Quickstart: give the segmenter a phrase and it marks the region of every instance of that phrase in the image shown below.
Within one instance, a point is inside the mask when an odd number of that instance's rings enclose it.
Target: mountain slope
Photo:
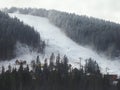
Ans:
[[[106,59],[105,57],[101,56],[100,56],[90,49],[79,45],[77,44],[66,36],[65,35],[59,28],[51,24],[48,19],[34,16],[29,15],[15,14],[8,14],[12,17],[16,16],[18,18],[26,24],[27,24],[34,27],[41,35],[41,38],[46,41],[46,42],[48,45],[46,48],[45,53],[48,57],[52,52],[56,54],[60,53],[61,55],[65,55],[65,54],[72,60],[69,62],[76,66],[79,66],[75,63],[78,62],[79,62],[79,58],[82,57],[84,59],[88,58],[90,57],[94,59],[98,62],[101,67],[102,70],[105,74],[105,69],[107,66],[110,70],[108,71],[111,73],[116,73],[120,74],[120,69],[119,64],[120,62],[118,61],[111,61]],[[84,60],[82,60],[82,63],[84,63]],[[29,57],[29,59],[32,59],[32,56],[31,58]],[[26,58],[28,57],[24,57],[24,59]],[[28,55],[30,56],[32,55]]]
[[[101,19],[93,18],[95,17],[90,17],[83,15],[77,15],[72,13],[62,12],[54,10],[39,9],[35,8],[19,8],[13,7],[9,9],[3,9],[3,11],[7,13],[11,13],[18,12],[22,14],[27,14],[37,16],[44,17],[48,18],[50,22],[60,28],[61,28],[61,30],[65,32],[65,34],[73,40],[81,45],[85,45],[91,47],[98,53],[105,55],[110,58],[115,59],[115,58],[119,58],[120,54],[120,24],[114,23],[115,22],[106,21]]]

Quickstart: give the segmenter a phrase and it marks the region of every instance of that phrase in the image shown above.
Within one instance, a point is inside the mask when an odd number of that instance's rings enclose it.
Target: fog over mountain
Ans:
[[[11,7],[29,7],[40,8],[53,9],[63,11],[69,12],[73,12],[80,15],[84,15],[91,16],[104,19],[117,22],[119,23],[120,21],[120,17],[119,19],[120,13],[120,9],[119,11],[120,5],[119,6],[120,0],[58,0],[60,1],[56,0],[0,0],[0,8]]]

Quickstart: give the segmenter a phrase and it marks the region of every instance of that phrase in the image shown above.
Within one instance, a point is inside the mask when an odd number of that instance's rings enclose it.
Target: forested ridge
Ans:
[[[8,60],[14,58],[16,56],[15,49],[16,43],[18,42],[22,44],[25,44],[33,48],[33,50],[36,49],[38,51],[43,52],[45,45],[44,41],[42,41],[40,36],[38,32],[34,30],[34,28],[27,25],[26,25],[18,19],[15,17],[16,18],[11,18],[7,15],[9,14],[6,14],[0,11],[0,60],[6,60],[6,59]]]
[[[82,15],[78,15],[64,12],[60,12],[55,10],[47,10],[43,9],[27,8],[24,9],[20,8],[16,8],[14,7],[10,9],[4,9],[5,12],[10,13],[17,12],[24,14],[29,14],[37,16],[46,17],[55,25],[61,28],[66,34],[68,36],[73,40],[82,45],[90,46],[91,47],[99,53],[99,52],[102,53],[111,58],[118,57],[119,57],[120,53],[120,24],[119,24],[112,22],[99,19],[91,17],[89,17]]]
[[[103,74],[101,73],[99,65],[98,66],[97,62],[90,58],[86,60],[85,66],[82,66],[80,62],[80,67],[78,68],[73,68],[71,64],[69,64],[67,56],[61,57],[59,53],[56,57],[53,53],[52,53],[50,57],[46,58],[44,61],[44,63],[41,63],[41,61],[39,58],[39,56],[37,56],[36,60],[31,61],[31,64],[23,63],[25,61],[17,60],[16,59],[15,66],[20,67],[18,68],[14,67],[10,65],[9,65],[7,70],[6,70],[3,65],[2,68],[0,76],[0,90],[120,90],[120,79],[115,77],[115,75],[107,74]],[[32,69],[29,68],[32,67]]]
[[[82,45],[90,46],[91,47],[99,53],[102,53],[111,58],[118,57],[120,56],[120,45],[119,41],[120,37],[120,24],[118,24],[111,22],[94,18],[85,16],[81,16],[73,14],[69,14],[65,12],[60,12],[52,10],[53,11],[49,11],[48,17],[51,22],[62,29],[67,35],[68,36],[73,40]]]

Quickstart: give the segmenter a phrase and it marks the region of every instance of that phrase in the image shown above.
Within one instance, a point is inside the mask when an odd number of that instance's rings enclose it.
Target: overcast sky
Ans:
[[[0,8],[9,7],[15,6],[16,7],[35,7],[39,8],[54,9],[64,11],[78,13],[76,14],[91,16],[104,19],[117,22],[120,23],[120,0],[0,0]]]

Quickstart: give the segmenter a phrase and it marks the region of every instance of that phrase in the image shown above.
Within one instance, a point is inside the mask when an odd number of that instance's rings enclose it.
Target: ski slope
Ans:
[[[82,64],[84,64],[84,59],[90,58],[90,57],[97,61],[99,64],[101,68],[102,72],[106,73],[106,68],[109,68],[108,72],[111,73],[115,73],[120,75],[120,68],[119,64],[120,62],[116,60],[117,61],[111,61],[106,58],[103,56],[101,56],[96,53],[91,49],[87,47],[82,47],[84,46],[79,45],[66,36],[63,32],[61,32],[60,28],[57,27],[50,23],[48,19],[46,18],[29,15],[25,15],[19,14],[13,13],[15,14],[8,14],[12,17],[16,17],[22,21],[26,24],[27,24],[35,28],[35,30],[37,30],[40,34],[42,39],[46,41],[47,45],[46,49],[45,50],[45,56],[43,57],[42,55],[41,58],[42,58],[49,56],[52,52],[56,54],[60,53],[63,57],[63,55],[67,55],[70,60],[69,62],[73,64],[74,66],[78,66],[79,58],[82,57]],[[33,52],[34,53],[29,52],[25,53],[23,56],[17,57],[19,58],[29,60],[28,62],[34,58],[35,58],[35,57],[37,53]],[[10,61],[13,63],[14,61],[15,60]],[[8,64],[7,61],[6,64]]]

